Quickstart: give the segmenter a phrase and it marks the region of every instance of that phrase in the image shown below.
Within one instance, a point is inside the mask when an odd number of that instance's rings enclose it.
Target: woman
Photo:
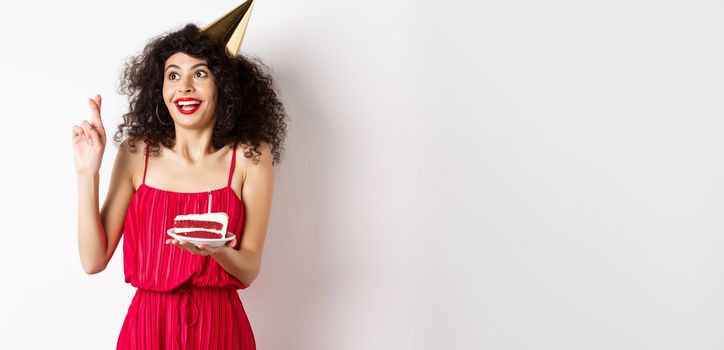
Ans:
[[[258,276],[270,212],[273,187],[273,165],[279,161],[286,128],[286,115],[274,89],[273,79],[256,64],[240,56],[231,56],[221,43],[207,36],[194,25],[190,24],[180,30],[152,40],[139,56],[132,58],[126,66],[122,78],[121,91],[129,96],[130,107],[114,137],[119,146],[106,199],[102,209],[98,209],[98,176],[106,141],[106,134],[101,117],[101,96],[89,100],[92,118],[74,127],[72,137],[79,189],[79,250],[83,267],[89,275],[102,271],[112,257],[123,233],[124,270],[125,280],[138,288],[129,308],[117,342],[118,349],[254,349],[255,343],[253,333],[236,290],[248,287]],[[229,214],[228,231],[239,237],[220,247],[198,246],[171,238],[166,234],[176,215],[205,212],[210,199],[213,212],[225,211]],[[144,152],[138,152],[140,142]]]

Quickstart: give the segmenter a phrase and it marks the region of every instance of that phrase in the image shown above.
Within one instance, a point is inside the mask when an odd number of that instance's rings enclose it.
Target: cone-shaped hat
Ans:
[[[253,8],[254,0],[247,0],[239,6],[210,24],[202,28],[202,32],[226,46],[229,53],[233,56],[238,54],[249,19]]]

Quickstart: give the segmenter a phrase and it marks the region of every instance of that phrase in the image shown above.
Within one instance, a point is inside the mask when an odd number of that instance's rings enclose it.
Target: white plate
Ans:
[[[197,246],[203,243],[209,246],[214,247],[222,246],[235,238],[235,234],[227,232],[227,237],[220,239],[203,238],[199,238],[183,236],[175,234],[175,228],[171,228],[167,230],[167,234],[176,239],[182,241],[188,242],[193,244]]]

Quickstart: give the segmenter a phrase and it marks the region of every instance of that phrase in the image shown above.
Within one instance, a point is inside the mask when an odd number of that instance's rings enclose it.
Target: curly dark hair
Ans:
[[[131,153],[136,151],[135,141],[143,138],[149,146],[150,153],[158,155],[161,144],[170,148],[175,144],[175,130],[173,125],[163,125],[156,116],[157,109],[159,117],[165,120],[172,120],[167,108],[157,108],[158,104],[164,106],[162,91],[165,61],[179,51],[199,59],[205,59],[215,79],[217,90],[216,120],[213,132],[212,143],[217,149],[238,143],[250,146],[244,149],[244,156],[258,161],[260,153],[257,149],[261,141],[269,143],[273,154],[273,163],[278,163],[286,134],[286,114],[277,94],[274,82],[265,65],[258,59],[251,59],[241,55],[231,56],[223,45],[202,33],[195,24],[187,24],[180,30],[152,38],[139,55],[131,57],[124,67],[118,92],[129,96],[129,112],[122,116],[123,120],[114,136],[115,142],[119,143],[127,139]]]

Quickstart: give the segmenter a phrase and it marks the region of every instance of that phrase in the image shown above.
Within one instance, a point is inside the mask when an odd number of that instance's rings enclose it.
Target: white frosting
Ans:
[[[204,228],[195,228],[192,227],[188,228],[175,228],[174,231],[176,233],[184,233],[198,231],[212,232],[213,233],[222,234],[226,231],[218,230],[216,230]]]
[[[195,220],[210,221],[221,222],[228,221],[228,215],[224,212],[217,212],[215,213],[194,214],[180,215],[176,216],[174,220]]]

